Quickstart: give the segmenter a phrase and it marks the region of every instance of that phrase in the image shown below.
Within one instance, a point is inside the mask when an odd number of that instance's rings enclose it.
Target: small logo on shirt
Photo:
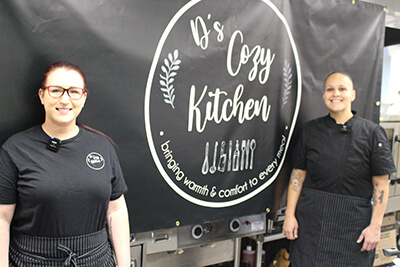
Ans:
[[[103,156],[96,152],[91,152],[91,153],[87,155],[86,160],[87,165],[92,169],[95,170],[101,170],[105,165],[105,161],[103,157]]]

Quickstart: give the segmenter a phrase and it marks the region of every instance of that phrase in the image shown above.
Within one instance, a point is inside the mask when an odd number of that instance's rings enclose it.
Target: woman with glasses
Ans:
[[[394,164],[385,131],[381,126],[360,117],[350,107],[356,96],[352,80],[348,75],[338,72],[332,72],[325,80],[323,92],[323,100],[330,114],[306,123],[294,151],[293,169],[288,190],[286,216],[283,227],[283,232],[289,240],[293,240],[290,249],[290,259],[292,266],[327,266],[331,267],[354,266],[373,266],[375,249],[380,239],[381,227],[389,193],[388,182],[389,174],[395,172]]]
[[[0,151],[0,266],[115,266],[114,254],[119,267],[130,266],[130,237],[127,208],[124,197],[127,189],[114,147],[105,135],[88,127],[77,124],[76,120],[82,109],[87,98],[86,78],[80,68],[67,62],[57,62],[49,67],[44,74],[43,82],[38,94],[45,111],[44,123],[14,135],[5,142]]]

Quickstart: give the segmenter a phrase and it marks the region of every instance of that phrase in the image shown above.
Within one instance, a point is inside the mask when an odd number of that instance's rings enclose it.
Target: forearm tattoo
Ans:
[[[379,204],[382,204],[383,202],[385,192],[384,190],[378,191],[377,187],[374,187],[373,194],[373,207],[375,207]]]
[[[301,177],[301,173],[297,170],[293,170],[291,176],[290,181],[291,187],[292,185],[292,190],[297,192],[297,191],[301,189],[303,182],[302,178]]]
[[[379,204],[382,204],[383,203],[384,191],[385,190],[380,190],[382,191],[379,191],[380,196],[378,197],[379,201]]]

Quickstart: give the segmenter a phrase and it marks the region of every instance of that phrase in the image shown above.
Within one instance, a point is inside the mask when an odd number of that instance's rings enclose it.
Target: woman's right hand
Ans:
[[[284,221],[282,233],[285,235],[287,239],[292,240],[296,239],[298,236],[298,223],[296,218],[294,217],[296,216],[287,216]]]

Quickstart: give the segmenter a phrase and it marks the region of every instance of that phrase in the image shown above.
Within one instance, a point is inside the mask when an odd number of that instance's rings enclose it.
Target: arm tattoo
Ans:
[[[385,190],[381,190],[380,192],[379,190],[380,195],[378,199],[379,199],[379,204],[382,204],[383,203],[384,191]]]
[[[296,170],[293,170],[291,176],[290,183],[292,186],[293,191],[298,191],[302,185],[303,182],[301,176],[300,172]]]
[[[383,190],[382,190],[378,192],[377,188],[375,187],[373,191],[373,207],[375,207],[379,204],[382,204],[383,202],[384,195],[385,191]],[[378,193],[380,194],[378,198]]]

